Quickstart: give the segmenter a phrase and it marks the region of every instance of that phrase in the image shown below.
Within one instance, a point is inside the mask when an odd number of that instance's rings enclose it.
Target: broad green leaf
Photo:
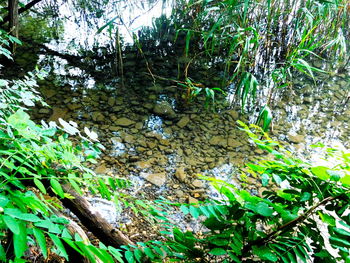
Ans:
[[[5,214],[10,216],[16,218],[20,219],[24,221],[34,222],[38,222],[42,220],[37,216],[33,214],[27,213],[22,213],[19,209],[5,208],[4,212]]]
[[[311,197],[312,196],[311,193],[307,192],[303,192],[303,193],[300,198],[300,202],[304,202],[309,200]]]
[[[350,242],[348,240],[332,236],[330,238],[331,244],[334,244],[338,246],[337,244],[341,244],[342,248],[344,246],[348,248],[350,248]]]
[[[345,174],[345,176],[340,179],[340,181],[341,183],[346,185],[350,185],[350,172],[349,174]]]
[[[191,35],[191,31],[189,30],[187,30],[186,38],[185,53],[186,57],[188,56],[190,43]]]
[[[75,134],[79,133],[79,130],[75,127],[69,123],[68,123],[62,119],[60,118],[58,119],[59,123],[63,126],[64,132],[65,130],[68,134],[72,135],[76,135]]]
[[[19,225],[19,229],[20,229],[18,234],[14,234],[13,237],[13,242],[14,250],[16,258],[21,258],[24,254],[28,247],[27,246],[27,231],[24,223],[20,221]]]
[[[261,177],[262,179],[262,186],[267,186],[269,182],[270,178],[270,176],[268,174],[264,173],[263,173]]]
[[[347,236],[350,236],[350,232],[346,231],[345,229],[339,228],[334,227],[333,229],[336,233]]]
[[[34,223],[35,226],[43,228],[47,228],[50,233],[60,234],[61,232],[61,230],[59,226],[49,219],[48,219],[38,222]]]
[[[211,254],[217,256],[225,255],[227,253],[225,249],[221,248],[215,248],[211,250],[210,249],[209,254]]]
[[[83,242],[76,242],[76,244],[82,252],[85,257],[90,261],[88,262],[95,263],[96,263],[96,259],[95,255],[91,249],[91,245],[88,245]]]
[[[46,239],[43,233],[43,231],[37,228],[33,228],[33,233],[42,252],[45,259],[47,258],[47,252]]]
[[[76,180],[69,178],[68,180],[70,184],[74,189],[75,190],[81,195],[83,195],[83,193],[80,186],[77,184]]]
[[[22,43],[19,39],[11,35],[8,35],[8,37],[10,41],[18,44],[21,45]]]
[[[3,248],[2,244],[0,244],[0,261],[6,262],[6,253],[4,247]]]
[[[3,219],[6,225],[13,233],[13,234],[18,235],[20,231],[20,225],[18,221],[12,217],[7,215],[3,215]]]
[[[255,208],[257,213],[258,213],[264,216],[268,217],[272,215],[274,210],[268,206],[269,205],[263,202],[259,202],[256,206]]]
[[[3,86],[7,86],[8,85],[8,81],[3,79],[0,79],[0,87]]]
[[[135,262],[133,254],[131,251],[126,251],[125,253],[125,257],[128,263],[133,263]]]
[[[224,246],[228,245],[229,241],[230,240],[224,239],[216,238],[218,239],[213,239],[209,241],[211,243],[218,246]]]
[[[305,250],[301,248],[303,247],[299,245],[295,247],[294,246],[293,250],[298,257],[302,262],[307,263],[307,260],[308,256]]]
[[[327,180],[331,177],[330,176],[327,172],[327,171],[329,168],[322,166],[311,167],[311,172],[319,178],[323,180]]]
[[[41,181],[36,178],[33,179],[34,183],[42,193],[46,194],[47,192],[45,187]]]
[[[60,239],[60,238],[53,234],[50,233],[48,234],[51,239],[55,245],[57,249],[60,253],[60,255],[64,257],[67,261],[68,259],[68,255],[64,246],[61,240]]]
[[[202,215],[205,215],[208,219],[211,215],[211,214],[209,210],[208,210],[206,206],[199,206],[200,211],[204,214]]]
[[[108,200],[111,200],[111,195],[110,191],[109,191],[107,186],[103,180],[102,179],[98,179],[99,185],[100,185],[99,190],[100,188],[100,194]]]
[[[62,238],[68,245],[80,254],[84,256],[84,254],[81,249],[77,246],[73,240],[65,238]],[[77,235],[79,236],[78,233]]]
[[[289,200],[287,201],[292,201],[294,199],[293,195],[290,194],[285,192],[282,190],[278,190],[277,193],[277,195],[283,198],[284,199]]]
[[[135,249],[134,251],[134,255],[137,261],[137,262],[142,263],[143,254],[141,250],[139,249]]]
[[[318,211],[318,215],[320,216],[321,220],[331,226],[335,226],[336,225],[336,221],[334,217],[330,215],[323,213],[320,211]]]
[[[253,249],[253,253],[263,260],[268,260],[273,262],[277,262],[278,260],[277,256],[272,252],[272,250],[265,246],[260,247],[254,246]]]
[[[124,262],[122,258],[121,250],[115,248],[110,246],[108,246],[108,249],[109,251],[113,256],[114,257],[121,263],[125,263]]]
[[[198,208],[194,207],[195,206],[190,206],[189,210],[191,215],[194,216],[192,217],[196,219],[198,218],[200,214],[199,213]]]
[[[184,213],[182,214],[187,215],[189,212],[189,210],[187,206],[185,205],[181,205],[180,210]]]
[[[90,246],[87,246],[89,250],[91,250],[93,254],[97,256],[102,262],[107,263],[113,263],[114,261],[112,257],[107,253],[106,252],[105,254],[103,249],[100,249],[92,245],[88,245]]]
[[[275,182],[279,185],[281,184],[282,180],[283,179],[279,178],[281,177],[276,174],[273,174],[273,178]]]
[[[62,198],[64,198],[64,192],[60,183],[55,179],[50,179],[50,183],[54,192]]]
[[[150,259],[154,259],[155,257],[155,255],[151,248],[147,247],[144,248],[144,252]]]

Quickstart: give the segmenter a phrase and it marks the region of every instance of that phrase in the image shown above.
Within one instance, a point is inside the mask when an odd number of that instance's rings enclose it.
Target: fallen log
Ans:
[[[64,191],[75,198],[70,199],[66,198],[61,200],[62,204],[78,217],[81,223],[97,238],[103,243],[107,246],[111,246],[119,249],[123,245],[134,245],[134,243],[119,230],[114,227],[105,219],[97,212],[92,212],[91,205],[85,198],[81,196],[68,185],[62,185]]]

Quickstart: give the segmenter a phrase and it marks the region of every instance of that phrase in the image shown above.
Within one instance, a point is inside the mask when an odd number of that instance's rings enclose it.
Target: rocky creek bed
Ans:
[[[249,177],[242,180],[235,172],[246,163],[266,154],[250,143],[246,134],[238,129],[235,121],[240,120],[247,122],[255,119],[257,113],[242,114],[238,108],[230,103],[229,96],[219,99],[215,111],[205,109],[200,101],[195,103],[184,109],[178,106],[174,95],[176,91],[174,87],[160,84],[127,88],[116,88],[114,82],[88,88],[78,82],[70,80],[57,84],[52,77],[40,83],[39,90],[51,108],[36,108],[33,113],[36,119],[43,119],[49,121],[56,121],[60,118],[76,121],[81,129],[87,127],[98,133],[101,142],[106,148],[99,163],[94,168],[97,174],[110,174],[131,180],[135,184],[128,192],[135,195],[142,193],[146,199],[157,199],[162,196],[171,201],[187,203],[195,203],[213,194],[206,182],[198,178],[198,174],[213,176],[230,181],[239,186],[243,186],[258,195],[263,189],[258,179]],[[349,95],[349,74],[341,74],[336,76],[324,75],[315,88],[311,81],[303,79],[295,80],[295,89],[281,91],[273,109],[274,119],[272,137],[287,143],[303,156],[307,155],[307,146],[319,142],[332,144],[340,142],[348,147],[350,133],[349,124],[350,108],[347,99]],[[124,219],[136,231],[139,224],[129,218]]]

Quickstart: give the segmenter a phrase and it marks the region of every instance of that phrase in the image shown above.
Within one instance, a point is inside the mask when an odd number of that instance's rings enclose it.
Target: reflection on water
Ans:
[[[148,119],[145,121],[145,125],[149,130],[154,132],[160,135],[164,136],[163,124],[163,120],[161,117],[153,115],[150,115]]]
[[[117,157],[125,153],[126,149],[125,145],[122,143],[120,137],[112,137],[111,140],[112,144],[110,148],[111,148],[110,156],[115,157]],[[119,133],[115,132],[114,133],[115,136],[119,136]]]

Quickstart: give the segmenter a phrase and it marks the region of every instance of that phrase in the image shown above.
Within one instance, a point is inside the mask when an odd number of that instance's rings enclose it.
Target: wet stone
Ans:
[[[106,168],[106,163],[105,165],[104,163],[100,165],[95,169],[95,173],[100,174],[105,174],[109,171],[107,167]]]
[[[100,122],[104,121],[105,118],[103,114],[100,112],[95,111],[95,112],[92,113],[92,119],[95,121],[102,121]]]
[[[237,111],[231,110],[227,112],[233,119],[233,120],[237,120],[239,117],[239,113]]]
[[[160,139],[159,142],[161,145],[165,146],[169,146],[170,144],[169,140],[164,139]]]
[[[227,146],[227,140],[222,136],[214,136],[210,139],[209,143],[214,146],[216,145],[219,146],[223,146],[223,147]]]
[[[193,181],[192,184],[194,187],[199,188],[203,188],[205,184],[204,183],[202,180],[199,180],[197,179]]]
[[[188,199],[188,203],[191,204],[196,204],[200,201],[199,200],[191,196],[189,196]]]
[[[178,167],[180,168],[177,168],[175,172],[175,176],[180,182],[184,182],[186,180],[186,176],[187,177],[183,167]]]
[[[165,184],[166,180],[166,175],[163,171],[162,173],[140,173],[141,178],[142,177],[149,182],[159,187]]]
[[[124,136],[124,141],[127,143],[133,144],[135,141],[135,140],[134,136],[128,134]]]
[[[154,106],[153,111],[156,114],[160,116],[162,116],[166,118],[172,119],[176,117],[176,113],[174,111],[172,107],[168,102],[164,101],[162,101]]]
[[[143,106],[145,109],[150,110],[153,108],[153,104],[149,103],[145,103]]]
[[[233,147],[234,148],[242,146],[243,144],[239,141],[232,137],[229,137],[227,141],[227,145],[230,147]]]
[[[135,129],[140,130],[143,128],[143,123],[141,122],[139,122],[135,124]]]
[[[41,92],[45,98],[50,99],[48,98],[54,97],[57,93],[58,92],[52,89],[42,89]]]
[[[115,132],[120,130],[120,127],[118,126],[109,126],[108,129],[113,132],[114,131]]]
[[[78,109],[82,107],[82,105],[80,104],[68,104],[67,107],[71,110],[73,111]]]
[[[69,110],[61,108],[55,107],[53,107],[53,112],[50,118],[49,117],[49,121],[55,121],[57,122],[59,118],[65,119],[67,115],[68,111]]]
[[[116,101],[114,97],[110,97],[107,102],[110,107],[113,107],[115,105],[115,101]]]
[[[289,133],[288,137],[288,140],[293,143],[297,144],[305,141],[305,136],[301,135],[291,135]]]
[[[180,198],[184,197],[184,192],[181,190],[177,190],[176,189],[175,194],[178,198]]]
[[[177,126],[181,128],[183,128],[190,122],[190,118],[187,116],[182,117],[177,123]]]
[[[123,117],[123,118],[118,119],[115,121],[115,125],[121,126],[123,127],[127,127],[132,125],[136,123],[135,122],[127,118]]]
[[[50,113],[50,109],[44,108],[42,109],[40,109],[39,112],[41,114],[49,114]]]
[[[151,149],[153,149],[158,145],[156,143],[152,142],[147,142],[147,146]]]

